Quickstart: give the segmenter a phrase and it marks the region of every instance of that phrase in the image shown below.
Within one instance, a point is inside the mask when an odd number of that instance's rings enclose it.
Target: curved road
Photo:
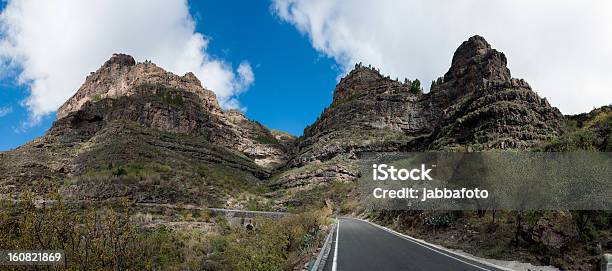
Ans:
[[[339,225],[336,229],[332,241],[332,246],[323,270],[335,271],[356,270],[397,270],[434,271],[438,270],[461,271],[474,270],[481,271],[486,270],[501,271],[501,269],[494,268],[446,251],[441,250],[386,230],[376,225],[361,220],[349,218],[339,218]]]

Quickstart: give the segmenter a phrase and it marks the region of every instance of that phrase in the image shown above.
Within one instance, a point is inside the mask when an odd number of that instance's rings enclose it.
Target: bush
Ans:
[[[130,221],[131,210],[129,205],[124,203],[117,207],[106,207],[98,209],[91,208],[83,212],[70,209],[56,198],[57,203],[43,208],[37,208],[33,201],[33,197],[28,197],[25,202],[13,204],[10,209],[5,203],[0,212],[0,247],[8,249],[49,250],[65,250],[65,262],[61,269],[74,270],[140,270],[165,269],[178,266],[183,262],[183,256],[179,253],[182,243],[172,231],[165,228],[142,229]]]
[[[435,215],[425,218],[424,223],[426,225],[435,228],[445,228],[451,225],[456,219],[455,215],[451,213],[443,213],[445,214],[441,214]]]
[[[422,93],[422,90],[420,81],[417,79],[415,79],[411,84],[410,88],[410,92],[414,93],[415,94]]]
[[[286,217],[276,221],[268,219],[257,219],[254,230],[248,230],[241,227],[234,227],[228,235],[212,242],[216,250],[220,251],[218,260],[225,263],[232,270],[277,270],[290,269],[300,256],[310,253],[323,237],[321,226],[329,223],[330,210],[324,210],[310,211]]]

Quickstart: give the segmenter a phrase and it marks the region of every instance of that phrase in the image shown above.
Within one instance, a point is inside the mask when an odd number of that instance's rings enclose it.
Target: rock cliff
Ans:
[[[53,184],[69,179],[71,184],[60,185],[67,193],[83,199],[103,199],[129,195],[140,198],[146,201],[190,201],[223,202],[223,198],[231,195],[230,191],[243,187],[247,190],[269,177],[274,167],[284,163],[293,140],[292,136],[281,136],[258,123],[248,120],[242,113],[233,110],[223,111],[219,105],[213,92],[204,88],[196,77],[191,73],[181,76],[170,73],[150,62],[138,63],[130,56],[116,53],[96,71],[89,75],[84,83],[68,101],[61,106],[57,113],[57,119],[45,135],[15,150],[0,154],[0,178],[3,195],[15,195],[32,187],[44,190],[41,182]],[[156,180],[169,188],[165,190],[137,183]],[[211,184],[230,178],[228,184],[234,183],[233,187],[215,186]]]
[[[564,118],[560,111],[538,96],[524,80],[512,78],[505,55],[491,47],[483,37],[474,36],[461,44],[454,54],[449,72],[436,81],[429,93],[411,91],[412,83],[408,80],[401,82],[382,75],[376,69],[359,64],[340,81],[334,91],[333,102],[314,123],[305,129],[303,136],[296,145],[296,153],[287,164],[292,168],[299,168],[312,163],[321,164],[337,156],[345,157],[344,162],[350,163],[359,157],[359,153],[374,151],[423,151],[427,150],[474,151],[497,149],[525,150],[537,147],[559,137],[565,129]],[[294,180],[307,178],[307,174],[301,169],[298,177],[286,173],[274,182],[282,187],[292,187],[297,184]],[[336,175],[325,167],[327,181],[346,178],[345,172],[340,169]],[[314,177],[319,176],[316,170],[310,173]]]
[[[539,142],[549,140],[559,135],[563,128],[563,117],[559,110],[550,106],[546,100],[539,97],[524,80],[512,78],[504,54],[494,49],[481,36],[474,36],[460,46],[454,55],[450,69],[428,94],[410,92],[410,83],[403,83],[383,76],[375,69],[358,65],[345,77],[341,79],[334,92],[334,100],[315,123],[304,130],[304,137],[298,146],[298,157],[291,162],[296,165],[315,159],[325,159],[342,152],[393,149],[419,150],[432,149],[447,149],[457,147],[468,147],[472,149],[524,149],[535,146]]]
[[[203,87],[191,72],[181,76],[170,73],[150,62],[138,63],[130,56],[116,53],[96,71],[91,73],[80,88],[57,112],[57,120],[47,134],[13,151],[0,153],[0,178],[4,195],[19,191],[18,186],[40,180],[61,180],[99,172],[119,170],[124,165],[145,164],[145,172],[150,164],[172,166],[170,173],[182,168],[179,179],[201,174],[221,171],[239,172],[241,180],[264,180],[286,199],[292,197],[292,189],[313,189],[334,181],[349,182],[360,176],[356,164],[362,152],[424,151],[428,150],[471,151],[498,149],[528,150],[540,147],[551,149],[565,148],[575,142],[549,145],[567,132],[567,119],[544,99],[539,97],[524,80],[512,78],[505,55],[494,49],[483,37],[475,36],[463,42],[455,52],[448,72],[434,83],[429,93],[422,93],[411,80],[398,81],[382,75],[374,68],[358,64],[336,86],[331,104],[314,123],[306,128],[303,137],[296,139],[285,133],[270,130],[256,122],[249,120],[239,111],[221,109],[213,92]],[[590,134],[601,135],[610,131],[593,120],[586,128]],[[605,149],[611,140],[593,140],[591,145]],[[605,113],[596,113],[598,120]],[[75,188],[70,191],[83,191]]]
[[[559,110],[553,107],[544,99],[539,97],[524,80],[512,78],[509,70],[506,66],[507,62],[505,55],[491,47],[483,37],[475,36],[462,44],[455,53],[449,71],[445,74],[441,83],[434,86],[425,102],[430,103],[434,126],[429,149],[454,149],[473,150],[496,149],[515,149],[524,150],[558,137],[564,130],[563,117]]]

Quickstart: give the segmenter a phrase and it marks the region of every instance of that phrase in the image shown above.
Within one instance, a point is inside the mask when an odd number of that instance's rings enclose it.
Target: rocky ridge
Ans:
[[[360,176],[355,164],[362,152],[446,150],[451,151],[474,151],[496,149],[526,150],[558,138],[565,130],[565,119],[558,110],[539,97],[524,80],[512,78],[505,55],[494,49],[483,37],[475,36],[462,43],[454,54],[449,71],[436,82],[428,93],[414,91],[413,82],[392,80],[375,69],[358,64],[336,85],[332,103],[313,124],[306,128],[302,137],[296,140],[285,133],[270,130],[256,122],[249,120],[239,111],[221,109],[213,92],[203,87],[198,79],[191,73],[179,76],[166,71],[150,62],[138,63],[130,56],[116,53],[100,68],[88,76],[83,85],[57,112],[58,119],[46,135],[14,151],[0,154],[11,166],[0,170],[4,174],[2,179],[17,183],[21,180],[41,179],[55,179],[82,174],[96,165],[86,161],[98,161],[89,150],[98,150],[104,133],[110,138],[122,134],[121,127],[141,135],[140,143],[147,141],[152,149],[162,146],[171,148],[172,156],[186,157],[210,164],[227,164],[261,179],[274,175],[269,182],[273,188],[291,189],[322,185],[335,180],[349,182]],[[205,150],[206,156],[193,148],[184,148],[177,140],[184,136]],[[113,149],[116,153],[107,153],[108,157],[132,157],[124,161],[131,161],[139,157],[121,154],[125,147]],[[148,139],[152,134],[169,139],[163,142]],[[223,155],[211,156],[213,147],[223,150]]]
[[[285,133],[274,131],[246,118],[240,111],[221,109],[213,92],[205,88],[191,72],[181,76],[170,73],[150,62],[138,63],[128,55],[116,54],[87,78],[82,87],[58,110],[56,122],[45,135],[14,150],[0,153],[0,197],[15,197],[28,190],[40,195],[56,186],[68,198],[91,202],[127,197],[139,203],[184,204],[232,208],[250,208],[247,201],[266,197],[265,202],[276,201],[268,209],[283,210],[301,205],[322,204],[322,200],[345,204],[353,194],[354,180],[362,174],[357,164],[363,152],[426,151],[430,150],[475,151],[496,149],[565,151],[582,150],[612,151],[612,111],[609,106],[575,116],[564,116],[544,99],[539,97],[524,80],[512,78],[505,55],[494,49],[481,36],[474,36],[462,44],[455,53],[448,72],[433,85],[429,93],[414,92],[413,82],[392,80],[375,69],[359,64],[336,85],[332,103],[313,124],[306,128],[303,137],[296,139]],[[563,249],[575,236],[571,216],[556,215],[552,218],[541,218],[534,227],[522,228],[522,240],[557,250]],[[478,234],[489,240],[491,235]]]
[[[215,114],[220,115],[222,111],[213,92],[202,87],[201,82],[197,79],[193,73],[189,72],[183,76],[179,76],[164,70],[153,63],[148,61],[144,63],[136,63],[133,57],[125,54],[113,54],[113,56],[108,60],[96,71],[91,73],[86,79],[84,83],[71,98],[66,101],[57,111],[57,120],[66,116],[71,112],[78,111],[86,102],[94,100],[99,100],[103,98],[114,98],[124,96],[130,96],[136,94],[140,89],[135,88],[136,86],[159,85],[169,88],[188,90],[197,96],[201,106],[209,112]],[[151,89],[151,93],[155,93],[154,89]]]
[[[565,129],[564,118],[558,109],[553,107],[544,99],[539,97],[524,80],[512,78],[505,55],[491,47],[485,39],[479,36],[475,36],[462,43],[454,54],[449,71],[435,83],[429,93],[411,92],[411,81],[401,82],[382,75],[376,69],[359,64],[340,81],[335,89],[333,102],[314,123],[306,128],[303,136],[296,145],[296,154],[288,162],[288,167],[299,168],[310,163],[325,161],[337,156],[349,157],[348,161],[355,161],[359,153],[375,151],[423,151],[427,150],[470,151],[497,149],[525,150],[536,147],[560,136]],[[293,176],[289,174],[275,181],[278,185],[294,187]],[[332,174],[328,174],[328,182],[337,178]]]
[[[114,121],[120,119],[134,121],[140,124],[163,131],[203,136],[211,142],[239,151],[252,158],[259,164],[266,167],[282,163],[286,158],[284,146],[275,141],[262,142],[260,138],[273,138],[270,131],[266,128],[245,118],[240,112],[234,110],[225,112],[221,109],[214,93],[203,87],[193,73],[189,72],[182,77],[164,70],[151,62],[137,63],[131,56],[123,54],[114,54],[103,66],[89,76],[73,97],[66,102],[58,109],[57,117],[60,124],[65,118],[74,120],[89,114],[86,118]]]
[[[249,120],[242,113],[233,110],[223,111],[219,105],[213,92],[204,88],[196,77],[191,73],[181,76],[170,73],[150,62],[138,63],[130,56],[116,53],[96,71],[90,74],[74,96],[61,106],[57,113],[57,119],[45,135],[12,151],[0,153],[0,178],[3,196],[13,196],[31,187],[41,188],[40,182],[60,185],[64,191],[84,199],[103,199],[128,195],[151,201],[197,201],[204,198],[206,202],[222,203],[230,190],[254,187],[264,179],[268,178],[275,167],[285,162],[293,137],[272,132],[260,124]],[[159,190],[150,191],[138,183],[157,179],[164,186],[181,181],[185,183],[163,191]],[[211,184],[224,179],[235,182],[234,186],[221,189]],[[61,184],[63,180],[68,180],[74,184]],[[211,191],[199,191],[208,187]],[[197,183],[192,180],[199,180],[205,183]]]

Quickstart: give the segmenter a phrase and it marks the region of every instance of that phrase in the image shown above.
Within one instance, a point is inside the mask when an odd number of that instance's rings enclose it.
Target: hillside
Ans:
[[[16,198],[22,192],[30,189],[43,194],[48,187],[60,188],[68,196],[83,200],[99,200],[127,197],[140,202],[173,203],[195,203],[222,207],[231,198],[243,192],[254,192],[266,189],[263,180],[270,176],[273,168],[285,160],[288,146],[293,138],[284,136],[280,139],[271,131],[259,124],[246,119],[239,111],[224,111],[220,108],[213,92],[202,87],[198,79],[190,73],[180,76],[167,72],[151,63],[136,63],[131,56],[116,54],[99,69],[88,77],[82,87],[58,110],[57,119],[45,135],[12,151],[1,153],[0,178],[3,197]]]
[[[511,77],[504,54],[492,48],[486,40],[479,36],[474,36],[460,45],[453,57],[451,66],[446,74],[434,83],[430,92],[422,93],[421,87],[413,88],[414,82],[407,79],[401,82],[382,75],[376,69],[359,64],[341,80],[334,90],[334,100],[315,122],[304,130],[304,136],[296,141],[296,154],[288,162],[288,170],[273,180],[275,186],[289,189],[288,194],[294,194],[293,190],[315,189],[313,183],[338,181],[349,182],[357,178],[356,163],[361,152],[418,151],[434,150],[453,151],[511,150],[520,151],[531,150],[558,139],[567,129],[564,116],[544,99],[539,97],[524,80]]]

